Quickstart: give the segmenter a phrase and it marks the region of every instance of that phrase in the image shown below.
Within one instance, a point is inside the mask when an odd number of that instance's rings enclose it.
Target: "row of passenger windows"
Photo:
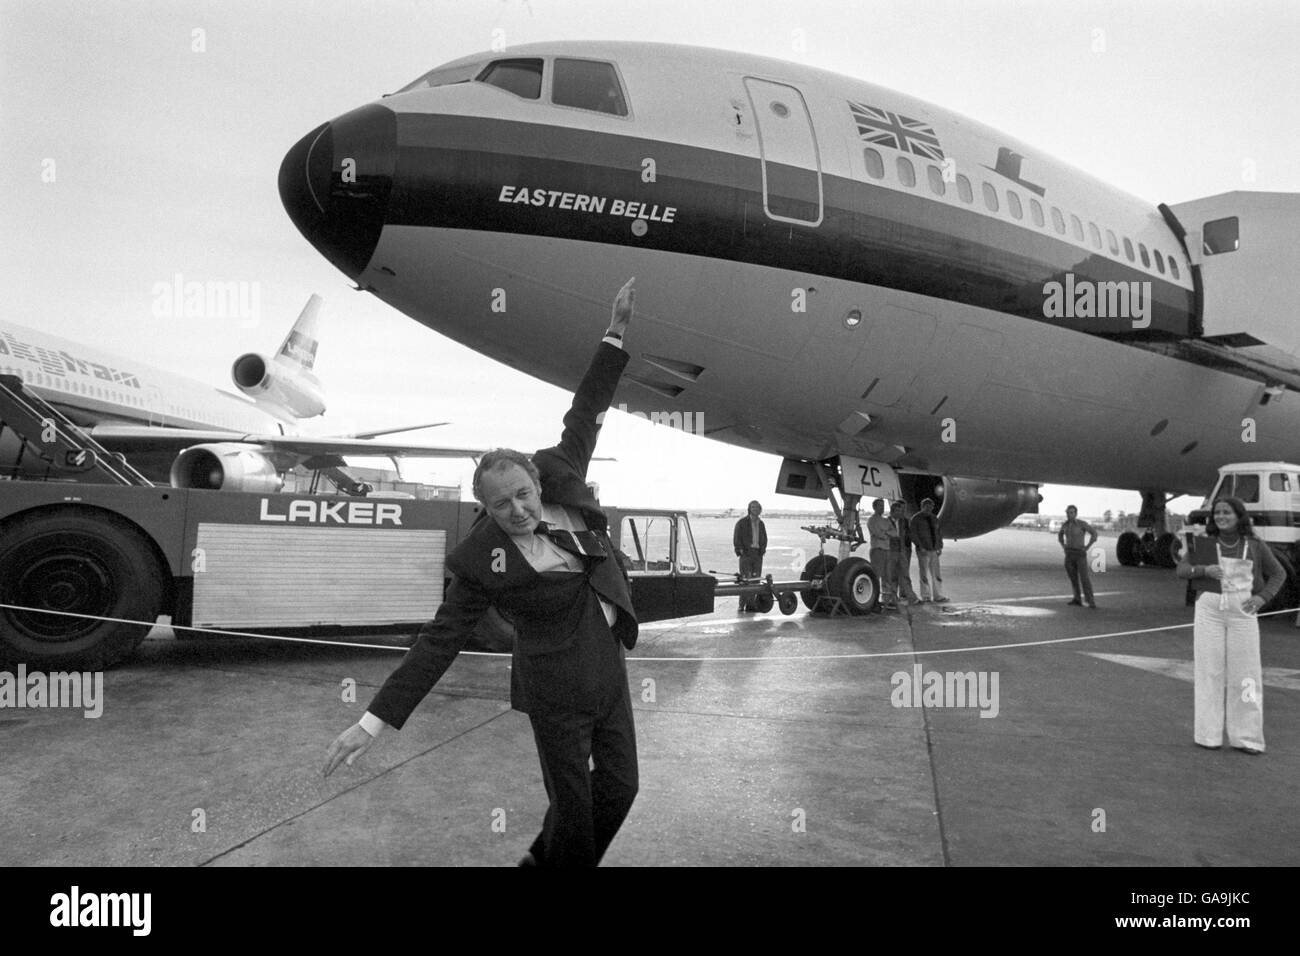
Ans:
[[[1142,265],[1149,270],[1153,264],[1160,275],[1166,274],[1166,266],[1174,279],[1181,279],[1180,270],[1173,255],[1165,256],[1158,250],[1149,251],[1143,243],[1137,243],[1137,255],[1131,240],[1125,236],[1122,240],[1125,257],[1132,263],[1140,256]],[[1095,249],[1103,249],[1101,229],[1094,223],[1089,221],[1085,240],[1084,224],[1077,215],[1069,214],[1069,233],[1080,243],[1090,242]],[[900,155],[896,159],[897,178],[905,187],[914,187],[918,181],[916,171],[910,157]],[[867,172],[872,178],[883,179],[885,174],[883,158],[877,149],[868,147],[863,150]],[[925,168],[930,191],[939,196],[946,196],[948,185],[939,166],[930,164]],[[983,202],[988,211],[1000,212],[1000,198],[997,189],[990,182],[982,181],[981,188]],[[1021,196],[1009,187],[1005,192],[1007,209],[1013,219],[1023,220],[1025,212]],[[960,173],[954,178],[959,198],[968,205],[975,201],[970,178]],[[1046,214],[1043,206],[1037,198],[1029,197],[1029,214],[1035,226],[1046,227]],[[1058,207],[1050,206],[1050,215],[1055,233],[1067,235],[1066,217]],[[1112,230],[1106,229],[1106,245],[1112,255],[1120,255],[1120,241]]]
[[[58,377],[39,372],[33,372],[24,369],[0,367],[0,373],[17,375],[29,384],[65,392],[71,392],[141,408],[150,407],[141,395],[127,390],[115,390],[69,378]],[[197,410],[169,404],[165,409],[167,413],[199,421]]]
[[[555,105],[627,117],[627,104],[617,71],[611,62],[559,57],[551,61],[551,102]],[[474,81],[494,86],[525,99],[541,100],[546,64],[544,58],[506,58],[489,62],[437,68],[397,91],[401,92]],[[1144,268],[1166,274],[1166,266],[1174,279],[1181,279],[1178,263],[1173,255],[1165,255],[1138,242],[1136,255],[1130,238],[1122,238],[1124,255],[1131,263],[1140,259]],[[1210,255],[1238,249],[1237,222],[1235,218],[1205,224],[1204,253]],[[1070,214],[1069,229],[1077,242],[1090,242],[1095,249],[1103,248],[1101,231],[1094,222],[1087,223],[1087,240],[1080,217]],[[898,180],[908,187],[915,187],[918,178],[910,158],[900,155],[896,160]],[[867,171],[874,179],[884,178],[884,164],[881,154],[870,146],[864,150]],[[947,184],[939,167],[928,164],[926,171],[931,192],[942,197],[947,192]],[[987,181],[981,183],[983,203],[991,212],[1000,212],[1000,200],[996,188]],[[1015,220],[1024,220],[1022,197],[1013,190],[1006,189],[1007,210]],[[970,178],[958,173],[955,181],[961,201],[970,204],[975,202]],[[1045,228],[1045,210],[1037,198],[1029,198],[1030,216],[1036,226]],[[1049,208],[1054,230],[1061,235],[1068,233],[1065,217],[1059,207]],[[1120,241],[1109,228],[1106,232],[1106,245],[1112,255],[1120,256]]]
[[[611,62],[558,57],[551,61],[551,102],[555,105],[621,116],[628,116],[627,105],[616,70]],[[474,81],[497,87],[525,99],[540,100],[546,63],[543,58],[514,58],[493,61],[484,66],[480,63],[433,70],[397,92],[402,93],[417,89]]]
[[[147,407],[146,402],[138,395],[130,392],[113,390],[97,385],[85,383],[72,379],[53,376],[44,373],[18,369],[5,368],[0,371],[17,375],[30,384],[62,391],[68,391],[140,407]]]

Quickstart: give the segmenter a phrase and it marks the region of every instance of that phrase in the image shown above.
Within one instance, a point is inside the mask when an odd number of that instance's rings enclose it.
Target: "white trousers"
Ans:
[[[1241,603],[1248,595],[1243,592],[1229,592],[1227,610],[1220,610],[1220,593],[1203,592],[1196,602],[1194,620],[1194,655],[1195,695],[1194,740],[1206,746],[1222,746],[1225,725],[1230,746],[1263,750],[1262,711],[1263,690],[1258,619],[1241,610]]]

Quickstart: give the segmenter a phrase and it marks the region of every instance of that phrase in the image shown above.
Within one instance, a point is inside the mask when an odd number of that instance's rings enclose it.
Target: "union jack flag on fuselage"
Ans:
[[[931,160],[942,161],[945,157],[937,136],[933,128],[925,123],[879,108],[849,101],[849,106],[863,141],[914,154]]]

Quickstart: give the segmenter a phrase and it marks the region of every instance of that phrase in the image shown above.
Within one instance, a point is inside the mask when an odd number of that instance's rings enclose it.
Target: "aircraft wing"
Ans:
[[[276,459],[295,458],[304,461],[324,457],[340,457],[347,455],[403,458],[478,458],[487,450],[482,448],[456,448],[376,441],[371,439],[251,434],[244,434],[219,430],[171,428],[107,424],[90,429],[91,436],[111,451],[125,454],[172,451],[176,453],[194,445],[212,443],[235,443],[249,445]]]

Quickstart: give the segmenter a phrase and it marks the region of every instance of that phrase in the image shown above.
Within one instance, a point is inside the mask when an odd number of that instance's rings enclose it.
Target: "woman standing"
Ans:
[[[1196,744],[1212,749],[1221,747],[1225,724],[1230,745],[1251,755],[1264,752],[1262,724],[1262,680],[1257,613],[1284,585],[1286,573],[1267,544],[1255,537],[1244,503],[1236,497],[1223,497],[1215,501],[1205,535],[1194,537],[1190,554],[1184,554],[1177,568],[1178,577],[1191,580],[1197,594],[1194,622],[1195,700],[1194,737]]]

